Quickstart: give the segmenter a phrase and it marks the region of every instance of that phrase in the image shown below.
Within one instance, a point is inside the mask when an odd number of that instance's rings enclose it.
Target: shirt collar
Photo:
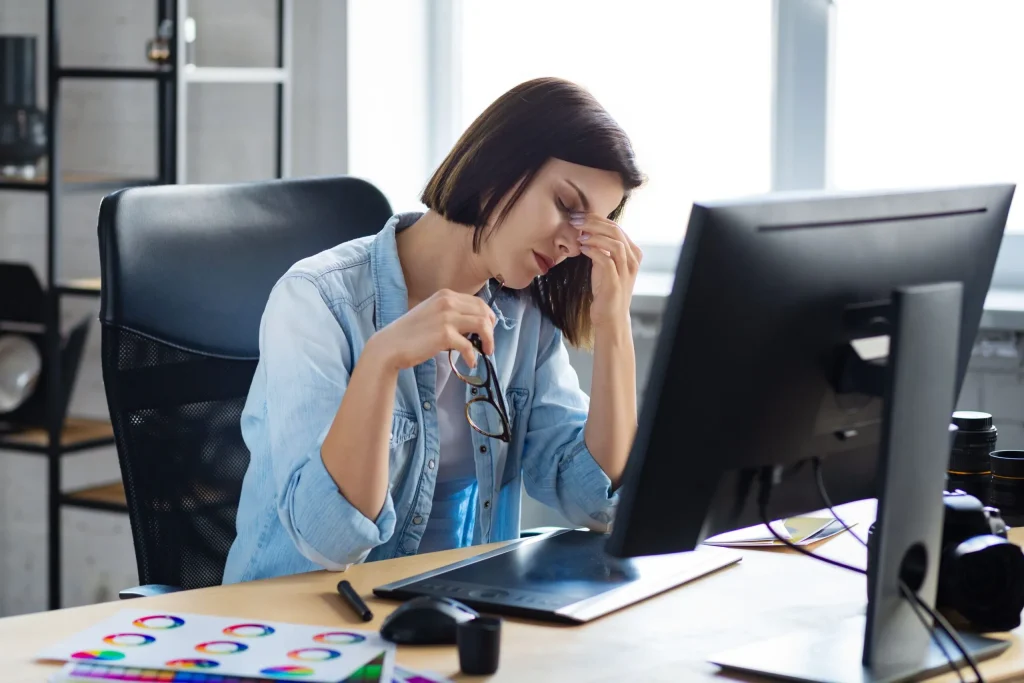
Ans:
[[[408,291],[398,254],[396,234],[409,227],[422,217],[423,212],[408,212],[393,215],[373,240],[370,257],[376,304],[374,321],[376,329],[380,329],[392,322],[408,311]],[[499,293],[492,306],[499,324],[506,329],[513,329],[519,321],[505,316],[498,304],[503,303],[510,304],[516,298],[516,292],[505,290]],[[490,280],[477,295],[489,300],[496,283]]]

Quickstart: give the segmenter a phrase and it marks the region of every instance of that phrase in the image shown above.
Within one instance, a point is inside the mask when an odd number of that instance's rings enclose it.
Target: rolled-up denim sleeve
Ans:
[[[580,388],[577,374],[571,365],[560,331],[545,321],[543,329],[535,376],[535,389],[531,404],[523,455],[524,482],[528,495],[558,510],[574,524],[605,532],[610,527],[618,500],[610,479],[591,454],[584,439],[584,431],[589,409],[589,398]]]
[[[341,325],[331,312],[315,283],[301,275],[289,275],[277,283],[269,299],[260,328],[260,360],[266,379],[266,432],[269,436],[269,454],[274,480],[277,512],[284,529],[303,555],[327,569],[340,570],[363,560],[372,548],[386,542],[394,532],[396,516],[390,492],[376,520],[368,519],[344,497],[322,461],[320,449],[344,395],[353,365],[350,346]]]

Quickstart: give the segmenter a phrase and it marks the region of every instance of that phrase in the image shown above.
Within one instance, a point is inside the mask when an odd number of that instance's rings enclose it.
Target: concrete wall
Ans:
[[[298,175],[345,173],[347,101],[343,86],[346,70],[344,0],[299,0],[295,6],[293,171]],[[78,81],[64,84],[62,130],[65,168],[151,175],[155,159],[155,94],[151,83]],[[261,85],[197,85],[190,90],[188,169],[190,181],[209,182],[266,178],[273,176],[274,89]],[[35,456],[0,451],[0,616],[41,610],[46,608],[45,461]],[[65,605],[76,605],[114,598],[119,588],[137,583],[130,531],[126,515],[68,509],[63,512],[64,585]],[[145,66],[145,43],[155,30],[155,2],[147,0],[65,0],[61,3],[63,64],[85,66]],[[197,63],[202,66],[271,66],[274,62],[276,8],[272,0],[192,0],[192,13],[198,24]],[[44,272],[45,199],[38,194],[0,192],[0,260],[31,262],[41,276]],[[101,194],[68,195],[62,206],[62,277],[97,275],[96,212]],[[107,413],[100,369],[98,325],[93,325],[71,408],[75,414],[102,417]],[[71,489],[118,479],[118,468],[113,448],[66,457],[63,487]],[[38,0],[3,0],[0,4],[0,33],[45,34],[45,2]],[[66,299],[65,319],[94,318],[99,308],[95,300]],[[45,40],[38,49],[45,56]]]

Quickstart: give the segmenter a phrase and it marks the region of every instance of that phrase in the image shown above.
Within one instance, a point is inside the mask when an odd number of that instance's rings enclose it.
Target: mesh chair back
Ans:
[[[249,453],[241,437],[240,416],[258,360],[258,328],[273,283],[296,261],[345,241],[378,232],[392,213],[386,198],[371,184],[354,178],[336,177],[227,185],[163,186],[122,190],[103,199],[98,223],[102,271],[102,358],[104,382],[128,504],[140,582],[194,588],[220,584],[227,554],[235,535],[235,516]]]

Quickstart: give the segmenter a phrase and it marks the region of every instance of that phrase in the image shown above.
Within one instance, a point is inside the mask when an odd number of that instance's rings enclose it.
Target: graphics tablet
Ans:
[[[569,623],[584,623],[738,562],[741,556],[735,551],[723,548],[701,547],[691,552],[626,559],[609,558],[603,551],[608,535],[589,531],[565,529],[534,537],[517,540],[504,547],[437,569],[375,588],[374,592],[378,597],[405,599],[425,595],[453,598],[482,611]]]

